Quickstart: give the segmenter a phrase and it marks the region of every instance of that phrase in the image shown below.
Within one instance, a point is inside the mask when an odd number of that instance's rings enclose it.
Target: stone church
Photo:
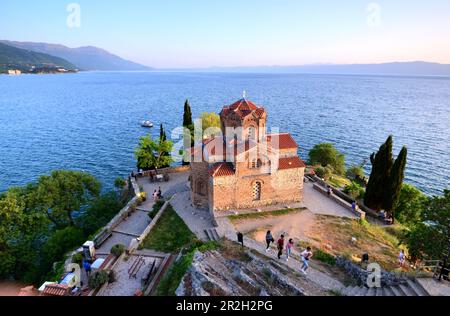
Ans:
[[[190,178],[192,201],[196,207],[207,207],[216,216],[220,216],[220,212],[232,210],[247,209],[254,209],[265,206],[278,204],[285,206],[302,200],[305,163],[298,157],[298,146],[289,133],[267,134],[266,122],[267,118],[266,110],[250,101],[244,98],[229,106],[225,106],[220,113],[222,135],[204,139],[191,149],[191,174]]]

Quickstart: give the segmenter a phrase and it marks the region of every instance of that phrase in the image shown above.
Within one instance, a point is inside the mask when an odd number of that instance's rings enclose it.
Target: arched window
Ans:
[[[256,129],[252,126],[251,125],[248,129],[248,140],[255,140],[256,138]]]
[[[262,186],[261,182],[255,182],[253,185],[253,199],[254,201],[258,201],[261,200],[261,192]]]

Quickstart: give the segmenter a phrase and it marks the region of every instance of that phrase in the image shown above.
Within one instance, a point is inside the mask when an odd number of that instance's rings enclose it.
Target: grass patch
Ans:
[[[333,255],[323,251],[319,249],[318,249],[316,250],[315,250],[313,258],[324,263],[331,265],[335,265],[336,263],[336,257]]]
[[[247,220],[254,219],[269,218],[267,217],[279,216],[288,215],[293,213],[300,212],[306,208],[294,208],[292,209],[285,209],[273,211],[259,212],[243,214],[236,215],[232,215],[228,217],[231,221]]]
[[[346,186],[351,184],[351,181],[345,177],[344,177],[340,175],[334,174],[325,182],[327,182],[333,186],[336,187],[343,188]]]
[[[158,285],[155,291],[155,296],[174,296],[175,292],[179,285],[183,277],[191,265],[193,260],[194,255],[196,251],[204,252],[210,250],[216,249],[219,245],[215,242],[208,242],[203,244],[202,244],[197,247],[193,247],[186,252],[178,261],[174,263]]]
[[[201,244],[201,243],[174,210],[170,204],[158,220],[155,226],[144,241],[144,248],[151,249],[158,251],[169,253],[179,252],[182,248],[190,249]]]

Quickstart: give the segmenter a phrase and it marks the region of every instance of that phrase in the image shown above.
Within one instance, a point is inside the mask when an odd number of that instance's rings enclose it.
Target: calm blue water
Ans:
[[[450,78],[317,75],[170,73],[109,73],[93,72],[68,75],[46,75],[0,76],[0,191],[35,180],[41,174],[60,168],[85,170],[97,175],[107,189],[117,176],[128,174],[135,166],[133,151],[138,142],[138,138],[148,132],[137,124],[141,119],[149,118],[156,123],[163,122],[168,131],[182,123],[183,101],[189,97],[194,117],[205,111],[219,111],[223,105],[230,104],[240,98],[243,90],[247,91],[249,99],[267,108],[269,114],[268,125],[292,133],[300,146],[300,154],[305,160],[310,147],[319,142],[334,142],[339,150],[345,153],[348,164],[360,163],[379,147],[389,134],[394,134],[395,155],[403,144],[409,147],[409,162],[407,168],[407,181],[430,194],[439,194],[450,184]],[[155,128],[152,133],[157,134],[160,128]]]

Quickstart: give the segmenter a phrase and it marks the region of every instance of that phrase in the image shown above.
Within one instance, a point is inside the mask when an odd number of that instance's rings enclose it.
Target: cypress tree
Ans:
[[[189,143],[189,135],[184,135],[184,148],[185,152],[191,147],[194,145],[194,141],[193,137],[194,131],[194,124],[193,124],[191,108],[189,102],[189,100],[186,100],[184,106],[183,123],[183,127],[187,128],[189,131],[191,140]],[[185,156],[182,163],[186,165],[190,163],[184,160],[186,160],[186,156]]]
[[[167,138],[162,122],[160,125],[160,140],[162,141],[166,141],[167,139]]]
[[[393,219],[394,219],[393,211],[399,200],[401,190],[404,177],[404,173],[406,165],[407,159],[407,148],[403,147],[398,156],[392,168],[389,178],[389,184],[385,192],[386,192],[384,209],[390,214],[391,214]]]
[[[183,126],[188,128],[191,129],[190,127],[194,124],[193,123],[191,109],[189,102],[189,100],[186,100],[184,106],[183,125]]]
[[[390,173],[393,165],[392,150],[392,135],[390,135],[384,144],[381,145],[378,152],[371,155],[372,170],[371,173],[366,190],[364,201],[365,205],[375,210],[379,210],[383,208],[385,204],[385,199],[386,195],[385,191],[388,187]]]
[[[163,124],[161,122],[160,127],[160,135],[159,139],[160,143],[163,142],[167,141],[167,138]],[[162,156],[170,156],[170,153],[168,152],[164,152],[163,151]],[[165,168],[170,166],[170,164],[168,165],[163,165],[162,168]]]

